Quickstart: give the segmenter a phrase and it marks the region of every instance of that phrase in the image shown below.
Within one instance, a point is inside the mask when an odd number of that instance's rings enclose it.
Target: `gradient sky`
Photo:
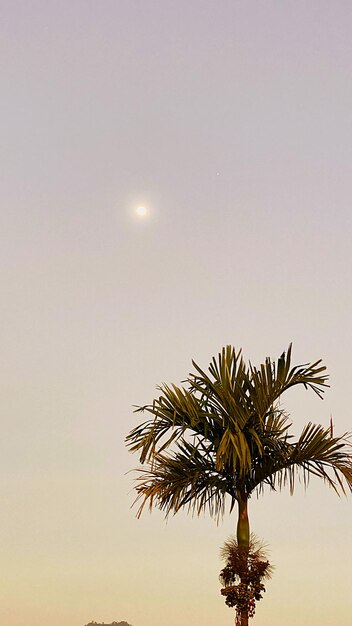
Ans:
[[[159,382],[179,382],[189,373],[193,357],[204,367],[226,342],[243,347],[245,356],[258,363],[268,355],[276,358],[293,340],[295,363],[323,358],[332,377],[324,401],[301,389],[286,396],[296,433],[308,419],[327,425],[332,414],[338,434],[352,429],[349,393],[351,387],[352,151],[352,8],[350,0],[241,0],[1,0],[0,7],[2,83],[1,110],[1,435],[0,623],[13,626],[82,626],[89,621],[126,620],[134,626],[228,626],[234,619],[219,593],[219,548],[235,527],[236,515],[227,516],[219,526],[207,518],[193,519],[182,513],[166,523],[158,511],[135,520],[131,474],[125,475],[138,461],[124,449],[124,436],[138,422],[131,405],[149,403]],[[315,480],[306,492],[268,494],[251,502],[251,528],[269,543],[276,571],[253,623],[264,626],[329,626],[348,623],[351,613],[352,500],[340,499]],[[144,220],[134,215],[139,204],[149,209]]]

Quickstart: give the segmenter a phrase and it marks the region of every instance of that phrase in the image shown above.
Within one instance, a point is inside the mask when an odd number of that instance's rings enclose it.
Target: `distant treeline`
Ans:
[[[115,622],[117,621],[111,622],[113,623],[105,624],[104,622],[100,623],[95,622],[97,621],[93,621],[85,625],[88,626],[132,626],[125,621]]]

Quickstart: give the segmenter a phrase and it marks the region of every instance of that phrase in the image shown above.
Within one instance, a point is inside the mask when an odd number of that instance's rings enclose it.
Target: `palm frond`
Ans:
[[[139,501],[140,505],[137,514],[138,518],[146,505],[151,510],[154,506],[165,512],[166,517],[171,513],[175,513],[185,506],[192,513],[198,515],[207,509],[212,517],[219,519],[224,515],[226,496],[230,490],[228,478],[217,472],[210,452],[205,448],[201,442],[196,446],[182,439],[178,444],[178,452],[172,455],[159,453],[154,456],[153,461],[146,467],[139,468],[136,483],[137,498],[135,502]]]
[[[275,363],[269,357],[258,368],[250,364],[250,387],[248,392],[256,412],[260,415],[264,417],[268,411],[279,399],[281,395],[291,387],[298,385],[302,385],[307,389],[311,389],[321,398],[327,385],[328,375],[324,373],[326,369],[321,360],[315,362],[291,367],[291,360],[292,344],[290,344],[286,352],[283,353]]]
[[[346,489],[352,492],[352,448],[350,439],[346,434],[340,437],[332,437],[330,427],[325,429],[320,425],[308,423],[304,428],[297,442],[280,442],[273,454],[268,453],[258,460],[253,476],[252,488],[267,484],[273,488],[282,487],[288,484],[292,494],[294,490],[296,476],[301,477],[306,487],[311,476],[316,476],[323,479],[337,494],[346,494]]]
[[[159,387],[161,394],[152,404],[137,408],[135,412],[147,412],[154,417],[142,423],[132,430],[126,438],[126,444],[132,452],[139,451],[141,463],[150,460],[156,452],[160,452],[168,447],[188,430],[207,438],[216,427],[215,415],[210,415],[194,395],[189,390],[175,385],[170,386],[165,384]]]

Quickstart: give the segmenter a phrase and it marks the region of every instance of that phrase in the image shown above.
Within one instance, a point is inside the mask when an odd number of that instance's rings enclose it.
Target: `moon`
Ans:
[[[136,212],[137,216],[143,218],[147,216],[148,212],[147,208],[144,206],[139,206],[136,210]]]

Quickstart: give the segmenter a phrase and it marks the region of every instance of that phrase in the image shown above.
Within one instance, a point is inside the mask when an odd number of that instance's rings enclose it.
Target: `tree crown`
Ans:
[[[296,441],[290,433],[290,422],[281,404],[281,395],[290,388],[299,385],[311,390],[321,398],[327,383],[326,367],[320,361],[291,367],[292,345],[275,362],[268,358],[258,367],[245,363],[241,352],[230,346],[223,348],[217,358],[212,358],[207,373],[193,361],[194,370],[181,386],[163,384],[159,388],[160,394],[151,404],[136,408],[137,412],[149,413],[150,418],[132,430],[125,440],[131,451],[138,453],[143,467],[139,468],[136,487],[137,499],[141,501],[139,515],[147,502],[151,509],[155,504],[167,514],[184,506],[199,514],[207,507],[211,515],[220,516],[224,511],[226,494],[230,496],[232,508],[236,500],[249,497],[254,490],[261,491],[265,484],[274,489],[288,483],[293,493],[296,473],[301,472],[306,486],[312,474],[324,479],[335,491],[345,493],[346,487],[352,491],[352,464],[351,447],[348,435],[334,437],[332,425],[328,428],[308,423]]]

